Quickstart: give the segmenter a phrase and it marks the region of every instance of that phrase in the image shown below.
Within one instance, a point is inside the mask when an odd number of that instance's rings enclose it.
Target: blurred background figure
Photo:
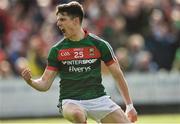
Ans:
[[[129,53],[127,49],[123,47],[119,47],[121,48],[118,48],[115,52],[117,59],[118,60],[122,70],[125,71],[130,71],[130,59],[128,55],[129,55]]]
[[[7,78],[12,76],[12,72],[10,63],[7,61],[7,57],[3,50],[1,48],[0,51],[0,79],[5,78]]]
[[[150,62],[147,71],[157,71],[162,69],[168,71],[170,71],[176,67],[174,63],[177,63],[177,55],[180,42],[180,2],[177,0],[157,0],[159,1],[151,0],[97,0],[76,0],[81,2],[85,9],[85,18],[83,25],[85,29],[100,36],[109,42],[115,51],[117,50],[117,55],[122,62],[120,62],[125,71],[131,72],[132,71],[138,71],[136,64],[145,58]],[[19,75],[15,63],[20,57],[25,57],[30,63],[29,65],[34,72],[33,75],[39,75],[42,71],[46,64],[47,52],[51,46],[55,44],[63,36],[56,26],[55,6],[60,3],[65,3],[71,0],[47,0],[46,2],[42,0],[0,0],[0,46],[1,50],[6,56],[6,61],[9,65],[11,73],[10,75],[17,76]],[[124,57],[126,53],[129,57]],[[143,54],[139,53],[143,52]]]
[[[173,62],[173,70],[180,71],[180,49],[179,47],[176,51],[175,58]]]
[[[47,48],[45,43],[41,37],[42,36],[36,35],[34,36],[32,36],[29,42],[30,42],[29,44],[29,48],[27,52],[27,61],[30,63],[28,64],[30,69],[32,69],[32,74],[33,76],[37,76],[42,75],[43,72],[46,66],[46,57],[48,53],[47,50]]]
[[[157,69],[157,68],[154,63],[154,67],[153,65],[152,56],[150,52],[145,49],[145,42],[143,37],[141,36],[143,35],[138,34],[134,34],[132,35],[128,38],[127,45],[129,60],[130,67],[130,71],[149,72],[153,71],[152,70],[156,71]]]

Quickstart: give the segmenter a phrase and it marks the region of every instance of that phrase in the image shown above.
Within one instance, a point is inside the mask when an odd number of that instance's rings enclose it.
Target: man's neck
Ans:
[[[76,33],[67,39],[70,39],[72,41],[79,41],[84,38],[85,34],[84,30],[81,28],[80,27],[79,31],[76,32],[78,33]]]

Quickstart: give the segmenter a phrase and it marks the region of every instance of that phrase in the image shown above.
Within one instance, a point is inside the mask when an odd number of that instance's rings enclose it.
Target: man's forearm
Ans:
[[[120,69],[120,74],[117,74],[117,77],[115,77],[118,84],[119,88],[124,100],[126,105],[132,104],[132,100],[131,100],[128,88],[127,83],[121,70]]]
[[[118,87],[120,90],[122,96],[126,105],[126,110],[125,112],[127,116],[130,120],[131,122],[135,122],[137,119],[137,113],[133,105],[133,103],[130,96],[128,89],[127,83],[123,74],[122,70],[120,68],[118,63],[117,62],[109,66],[109,70],[110,70],[118,85]]]
[[[118,63],[113,63],[115,64],[110,65],[109,69],[112,75],[116,81],[118,85],[118,87],[123,97],[124,101],[126,105],[131,104],[132,104],[132,100],[131,100],[128,88],[127,83],[123,74],[123,73],[120,68]]]
[[[46,91],[50,88],[45,85],[46,83],[41,79],[43,78],[38,78],[40,79],[31,79],[28,81],[26,81],[30,86],[39,91]]]
[[[52,84],[54,79],[55,79],[57,73],[56,71],[52,71],[47,69],[46,68],[42,76],[40,77],[42,78],[36,79],[32,79],[31,73],[29,68],[27,68],[23,70],[21,74],[24,79],[30,86],[39,91],[46,91],[50,88]]]

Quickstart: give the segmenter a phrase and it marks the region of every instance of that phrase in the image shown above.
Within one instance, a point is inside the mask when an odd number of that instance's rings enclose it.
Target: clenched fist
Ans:
[[[126,105],[126,109],[125,113],[127,117],[128,117],[130,121],[134,123],[136,120],[137,122],[137,113],[133,105],[134,104],[128,104],[130,105]]]
[[[31,79],[32,77],[31,72],[29,68],[25,68],[21,73],[21,75],[24,79],[26,82],[30,84],[31,83]]]

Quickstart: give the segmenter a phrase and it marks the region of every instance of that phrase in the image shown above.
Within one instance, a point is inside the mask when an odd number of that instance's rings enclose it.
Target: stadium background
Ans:
[[[180,0],[79,0],[83,5],[85,12],[85,18],[82,26],[90,32],[94,33],[108,41],[112,46],[128,82],[133,100],[139,114],[180,114],[180,59]],[[36,91],[29,87],[19,76],[22,67],[27,65],[31,68],[33,76],[37,77],[41,75],[46,65],[46,58],[50,47],[63,37],[56,25],[55,6],[60,3],[65,3],[71,0],[1,0],[0,3],[0,119],[39,117],[53,117],[59,116],[56,106],[58,101],[58,80],[56,80],[50,90],[49,92],[43,93]],[[105,67],[103,65],[103,82],[106,87],[108,94],[119,104],[124,108],[122,100],[118,93],[113,79]]]

